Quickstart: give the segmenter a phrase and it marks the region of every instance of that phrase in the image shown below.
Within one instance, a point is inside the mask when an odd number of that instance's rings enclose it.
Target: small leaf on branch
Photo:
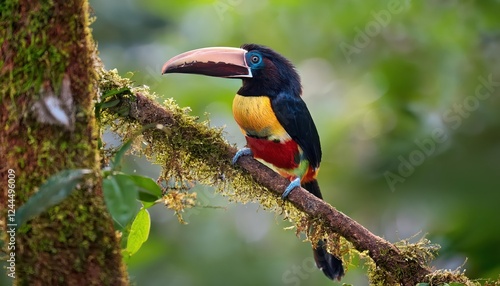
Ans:
[[[137,214],[132,224],[128,238],[127,243],[126,249],[126,253],[130,256],[136,253],[140,248],[145,241],[147,241],[149,235],[151,222],[149,212],[143,207]]]
[[[103,191],[106,205],[113,218],[120,228],[124,228],[128,224],[135,214],[138,207],[137,200],[138,197],[137,188],[133,180],[128,175],[122,174],[117,174],[108,177],[103,180]]]

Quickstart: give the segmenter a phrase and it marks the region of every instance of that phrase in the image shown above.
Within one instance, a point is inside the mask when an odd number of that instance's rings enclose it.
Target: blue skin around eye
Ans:
[[[248,52],[246,56],[246,60],[248,64],[249,64],[251,68],[262,68],[263,66],[262,56],[257,52],[255,52],[251,51],[253,52]],[[255,56],[256,56],[260,59],[259,60],[257,63],[253,63],[251,59]]]

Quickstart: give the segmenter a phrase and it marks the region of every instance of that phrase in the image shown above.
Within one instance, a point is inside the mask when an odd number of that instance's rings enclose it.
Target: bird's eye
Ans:
[[[247,55],[246,57],[247,63],[251,65],[254,69],[255,68],[259,67],[262,62],[262,57],[259,53],[254,51],[250,51]]]

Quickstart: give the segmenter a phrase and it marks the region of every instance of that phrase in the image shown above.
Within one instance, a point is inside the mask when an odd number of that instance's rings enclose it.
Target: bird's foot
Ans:
[[[299,187],[301,186],[301,182],[300,178],[296,178],[291,182],[285,190],[282,195],[282,199],[285,200],[294,188]]]
[[[232,164],[235,165],[239,158],[243,156],[253,155],[253,154],[250,148],[245,147],[237,151],[235,155],[232,160]]]

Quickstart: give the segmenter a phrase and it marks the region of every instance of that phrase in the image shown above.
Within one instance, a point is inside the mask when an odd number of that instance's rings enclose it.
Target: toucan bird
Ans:
[[[164,64],[161,74],[172,73],[188,73],[219,77],[242,79],[242,84],[233,101],[233,115],[246,139],[247,147],[238,151],[233,159],[234,164],[242,155],[252,155],[256,159],[263,162],[291,181],[281,197],[286,198],[295,187],[301,186],[322,200],[320,189],[316,179],[322,155],[319,136],[310,112],[301,97],[302,91],[299,75],[289,60],[267,47],[255,44],[245,44],[238,48],[215,47],[192,50],[173,57]],[[324,241],[319,241],[314,250],[315,263],[329,279],[339,279],[345,274],[341,260],[328,252]]]

